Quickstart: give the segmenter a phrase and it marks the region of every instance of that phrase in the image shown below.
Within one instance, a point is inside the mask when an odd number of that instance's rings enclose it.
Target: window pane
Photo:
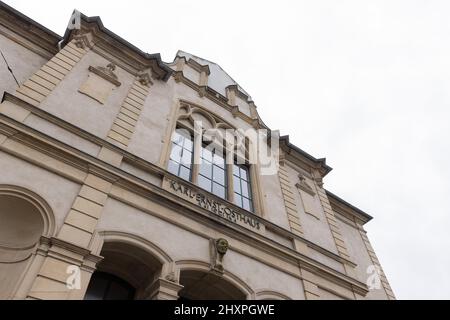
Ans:
[[[202,150],[202,158],[203,158],[208,161],[211,162],[212,162],[212,155],[211,151],[210,151],[203,147]]]
[[[224,169],[221,168],[217,166],[214,166],[213,171],[213,180],[218,183],[224,186],[226,185],[225,182],[225,173]]]
[[[198,184],[199,186],[207,191],[211,192],[211,180],[208,179],[200,175],[198,177]]]
[[[181,177],[181,178],[189,181],[190,179],[190,169],[187,168],[183,166],[180,167],[179,177]]]
[[[182,155],[181,164],[183,164],[189,167],[190,167],[192,160],[192,153],[188,151],[185,149],[183,149]]]
[[[240,170],[240,174],[241,178],[247,181],[248,181],[248,173],[246,168],[242,168],[241,166]]]
[[[234,176],[233,179],[234,192],[237,192],[235,193],[241,194],[241,188],[240,179],[238,177]]]
[[[174,143],[179,145],[182,146],[184,137],[180,135],[180,134],[175,131],[172,135],[172,140]]]
[[[243,206],[242,206],[245,210],[252,211],[251,207],[251,203],[249,199],[245,198],[242,198],[243,204]]]
[[[218,196],[222,198],[225,198],[225,188],[222,186],[216,183],[214,183],[213,186],[213,193]]]
[[[206,177],[207,178],[212,179],[212,167],[211,163],[208,162],[204,160],[202,160],[200,166],[200,174]]]
[[[248,182],[247,182],[243,180],[241,180],[242,190],[242,195],[245,197],[249,198]]]
[[[181,158],[181,156],[182,148],[179,146],[175,144],[173,144],[172,147],[170,158],[171,159],[177,162],[180,162]]]
[[[178,175],[178,172],[179,164],[173,161],[174,160],[169,160],[168,169],[169,172],[173,174]]]
[[[184,143],[184,148],[190,151],[194,150],[193,149],[193,143],[191,139],[187,138],[185,138]]]
[[[222,168],[226,167],[225,166],[225,162],[224,158],[220,155],[215,154],[214,156],[214,160],[213,163],[218,166]]]
[[[234,202],[237,206],[242,207],[242,198],[239,194],[235,193],[234,196]]]
[[[239,169],[239,167],[235,165],[233,165],[233,175],[237,176],[238,177],[240,176]]]

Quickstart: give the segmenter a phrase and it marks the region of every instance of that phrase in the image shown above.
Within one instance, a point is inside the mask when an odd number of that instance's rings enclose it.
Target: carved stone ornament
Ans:
[[[205,97],[207,94],[207,86],[200,86],[199,89],[198,93],[200,97]]]
[[[295,186],[299,189],[313,196],[315,195],[315,193],[311,186],[307,183],[305,177],[301,174],[298,175],[299,181],[300,182],[297,182]]]
[[[229,247],[229,243],[226,239],[220,238],[221,239],[211,240],[212,256],[211,254],[212,262],[212,269],[222,274],[224,270],[223,265],[223,259]]]
[[[147,86],[153,85],[153,83],[150,78],[150,75],[146,72],[142,72],[138,74],[137,79],[142,85]]]
[[[222,238],[216,240],[216,249],[218,254],[224,256],[226,253],[228,249],[229,245],[227,240]]]
[[[165,279],[172,282],[177,283],[177,279],[175,273],[173,272],[171,272],[165,276]]]
[[[97,67],[89,66],[89,72],[88,77],[84,83],[81,86],[78,91],[88,96],[102,104],[105,104],[108,98],[115,87],[119,87],[121,84],[118,80],[117,76],[114,72],[116,67],[113,63],[109,63],[106,67]]]
[[[117,69],[116,68],[115,64],[111,63],[109,63],[106,67],[102,67],[98,66],[99,67],[94,67],[90,66],[88,70],[92,72],[106,80],[112,83],[116,86],[120,86],[121,84],[118,80],[118,79],[117,75],[113,72]]]
[[[94,42],[93,38],[92,33],[83,31],[84,30],[77,30],[74,35],[73,38],[75,46],[76,46],[81,49],[86,49],[91,48],[94,46]]]
[[[323,178],[322,177],[318,171],[319,170],[313,170],[312,173],[313,176],[315,181],[320,188],[322,188],[324,184],[323,182]]]

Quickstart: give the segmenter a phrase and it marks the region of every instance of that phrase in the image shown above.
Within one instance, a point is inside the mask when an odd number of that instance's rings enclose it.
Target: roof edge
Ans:
[[[172,74],[173,70],[169,67],[162,61],[160,53],[149,54],[143,51],[107,28],[104,25],[100,17],[96,16],[89,17],[80,12],[81,22],[88,24],[95,24],[100,32],[104,33],[106,35],[129,49],[134,52],[139,56],[147,60],[152,60],[156,61],[158,67],[164,72],[164,76],[160,77],[163,81],[167,81]],[[63,39],[64,39],[63,44],[67,43],[69,40],[71,35],[74,30],[67,28],[64,34]]]
[[[43,49],[50,54],[56,54],[58,51],[58,43],[62,40],[61,36],[39,23],[0,0],[0,20],[3,20],[2,25],[23,37],[34,44]],[[25,28],[23,24],[26,24]]]
[[[374,218],[373,217],[362,210],[344,200],[338,196],[327,190],[325,190],[328,197],[337,202],[341,205],[350,210],[353,214],[358,216],[364,223],[364,224],[372,220]]]
[[[326,164],[326,158],[321,158],[317,159],[311,155],[290,142],[289,135],[285,135],[280,137],[280,142],[283,142],[289,149],[290,152],[291,150],[295,152],[300,156],[306,159],[312,163],[317,168],[318,168],[323,177],[327,175],[328,173],[332,171],[332,168]]]

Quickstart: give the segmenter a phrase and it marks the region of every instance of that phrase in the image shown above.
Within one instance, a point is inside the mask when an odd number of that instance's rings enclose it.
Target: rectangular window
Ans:
[[[226,169],[224,156],[216,149],[211,150],[203,146],[201,150],[200,159],[198,182],[199,186],[207,191],[211,192],[220,197],[226,200],[227,196],[227,188]]]
[[[236,205],[246,210],[254,212],[253,211],[252,195],[249,175],[249,168],[244,165],[233,164],[233,173],[234,201]]]
[[[192,177],[191,177],[193,158],[193,141],[192,136],[188,134],[183,130],[177,129],[172,136],[172,147],[168,167],[168,171],[186,180],[190,181]]]

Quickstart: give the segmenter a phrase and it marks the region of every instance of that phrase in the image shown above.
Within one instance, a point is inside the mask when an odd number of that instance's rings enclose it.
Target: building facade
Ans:
[[[164,63],[158,54],[145,53],[104,27],[100,19],[75,13],[63,38],[5,4],[0,3],[0,92],[3,96],[0,108],[0,299],[371,299],[395,299],[363,227],[372,217],[324,189],[323,179],[331,169],[323,159],[316,159],[291,143],[287,136],[279,137],[264,124],[250,95],[216,64],[180,50],[172,63]]]

